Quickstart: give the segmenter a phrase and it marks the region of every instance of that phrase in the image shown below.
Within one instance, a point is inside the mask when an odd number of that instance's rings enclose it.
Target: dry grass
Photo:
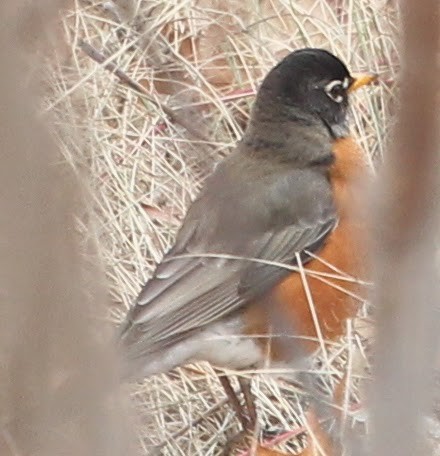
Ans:
[[[113,304],[108,317],[116,322],[122,319],[141,286],[152,273],[155,264],[172,242],[186,208],[217,161],[227,154],[241,136],[255,92],[262,77],[281,56],[298,47],[321,46],[333,51],[345,60],[353,71],[370,70],[381,74],[381,84],[356,95],[354,102],[353,125],[372,165],[381,160],[391,111],[395,78],[398,67],[395,44],[399,18],[390,2],[366,0],[305,0],[294,2],[279,0],[256,2],[222,2],[214,0],[141,1],[137,14],[121,14],[122,22],[99,2],[77,0],[62,19],[62,35],[67,44],[50,64],[54,90],[46,101],[46,113],[55,119],[66,159],[79,172],[88,175],[97,218],[96,228]],[[224,396],[210,367],[202,365],[193,370],[179,369],[171,376],[161,375],[147,380],[133,392],[140,415],[139,440],[146,453],[149,446],[163,444],[163,454],[204,455],[219,454],[221,443],[239,427],[230,407],[221,403]],[[281,429],[297,429],[302,411],[289,387],[263,376],[255,378],[254,390],[258,398],[262,424]],[[361,336],[352,328],[347,339],[333,348],[326,363],[316,366],[323,381],[330,384],[342,375],[342,367],[348,365],[350,384],[364,367],[364,349]],[[83,53],[77,45],[81,39],[92,45],[133,80],[142,84],[149,94],[149,100],[144,99]],[[177,110],[177,123],[164,114],[164,106]],[[200,133],[198,138],[178,121],[181,117]],[[84,139],[80,149],[71,138],[76,136]],[[348,397],[343,401],[349,416]],[[189,425],[203,416],[196,426]],[[129,2],[118,1],[121,8]]]

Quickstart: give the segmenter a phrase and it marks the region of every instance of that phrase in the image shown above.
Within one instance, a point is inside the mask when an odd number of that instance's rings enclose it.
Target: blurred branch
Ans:
[[[33,59],[46,29],[53,28],[61,2],[45,0],[38,2],[3,0],[0,4],[0,15],[5,22],[0,29],[0,59],[2,66],[0,77],[0,145],[3,160],[0,169],[0,212],[2,216],[0,231],[0,450],[1,456],[85,455],[119,455],[127,452],[128,446],[123,409],[118,399],[118,379],[114,349],[107,341],[104,321],[106,298],[100,284],[104,282],[101,271],[92,261],[93,246],[89,249],[76,228],[77,219],[84,220],[87,210],[81,184],[68,164],[60,159],[62,155],[48,132],[48,128],[37,115],[40,101],[29,85],[29,69],[38,64],[38,58]],[[31,80],[33,89],[38,84]]]
[[[374,427],[372,455],[377,456],[427,454],[422,450],[421,435],[423,417],[428,411],[430,396],[429,387],[434,356],[437,350],[439,329],[435,307],[438,303],[438,277],[436,261],[436,234],[438,222],[440,193],[439,189],[438,96],[440,75],[438,63],[440,35],[439,5],[437,0],[425,0],[417,2],[406,0],[401,3],[403,27],[403,54],[401,104],[387,162],[381,173],[381,189],[377,220],[378,228],[376,257],[377,290],[375,298],[377,307],[378,339],[376,350],[376,389],[374,393]]]

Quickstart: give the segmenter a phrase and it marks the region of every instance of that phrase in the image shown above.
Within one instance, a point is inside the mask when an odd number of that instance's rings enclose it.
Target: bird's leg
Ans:
[[[241,403],[230,382],[223,372],[216,372],[220,382],[229,400],[232,407],[244,430],[249,429],[249,420],[245,416],[243,412],[243,408]]]
[[[238,376],[238,380],[244,399],[246,406],[248,418],[248,426],[249,430],[254,430],[257,424],[257,413],[255,403],[255,397],[252,392],[251,387],[251,379],[240,376]]]

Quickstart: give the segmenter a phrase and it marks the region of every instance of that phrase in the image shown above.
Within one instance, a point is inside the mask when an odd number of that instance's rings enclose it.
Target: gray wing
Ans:
[[[252,218],[255,212],[248,201],[243,203],[239,211],[235,211],[235,224],[231,225],[233,216],[224,204],[222,210],[216,210],[210,221],[217,226],[229,227],[228,233],[218,232],[207,233],[208,240],[205,244],[200,241],[199,233],[208,230],[203,221],[209,215],[201,213],[196,216],[197,206],[189,215],[178,235],[176,243],[157,268],[153,277],[143,288],[122,329],[122,342],[129,358],[137,358],[157,352],[185,338],[190,334],[215,322],[224,316],[232,314],[260,295],[267,291],[291,272],[285,268],[263,263],[268,262],[295,265],[297,252],[303,262],[308,262],[307,252],[317,251],[337,224],[337,219],[331,203],[327,201],[321,208],[311,210],[306,216],[292,216],[291,223],[286,223],[285,219],[278,220],[275,212],[265,213],[266,229],[258,231],[253,230],[254,222]],[[225,241],[235,236],[241,240],[235,246]],[[303,195],[293,195],[291,199],[301,201]],[[216,201],[215,208],[222,207],[222,201]],[[223,237],[222,242],[215,242],[215,238]],[[202,202],[199,207],[210,207]],[[279,195],[274,195],[275,200],[280,201]],[[298,214],[294,206],[291,213]],[[316,195],[309,203],[316,202]],[[262,223],[261,213],[258,222]],[[209,251],[204,245],[210,245]]]

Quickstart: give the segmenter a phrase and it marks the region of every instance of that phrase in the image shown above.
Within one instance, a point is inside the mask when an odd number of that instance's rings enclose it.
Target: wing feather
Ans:
[[[324,172],[312,169],[285,169],[284,165],[269,170],[256,160],[239,151],[217,167],[198,199],[190,208],[174,245],[158,266],[152,278],[141,290],[135,306],[131,309],[121,330],[121,338],[127,358],[138,358],[155,353],[224,318],[232,315],[269,290],[291,272],[288,268],[269,263],[279,263],[296,266],[298,252],[301,261],[306,262],[310,259],[306,252],[317,252],[338,222],[328,179]],[[253,174],[253,179],[243,179],[243,173]]]
[[[139,303],[128,320],[129,324],[123,329],[123,338],[130,347],[130,357],[140,357],[168,347],[186,335],[201,329],[242,308],[249,302],[267,291],[291,272],[291,268],[286,268],[265,263],[284,263],[289,266],[297,265],[296,253],[300,254],[302,262],[307,262],[309,258],[304,251],[314,252],[324,243],[326,238],[336,225],[337,221],[334,216],[311,225],[293,225],[268,235],[263,235],[253,256],[246,259],[229,260],[201,257],[193,257],[185,263],[186,274],[177,268],[175,275],[161,274],[154,277],[141,292]],[[165,265],[172,265],[183,260],[178,257],[167,257]],[[161,289],[163,294],[157,295],[157,289]],[[143,299],[147,291],[148,300]],[[136,335],[131,334],[135,329]]]

